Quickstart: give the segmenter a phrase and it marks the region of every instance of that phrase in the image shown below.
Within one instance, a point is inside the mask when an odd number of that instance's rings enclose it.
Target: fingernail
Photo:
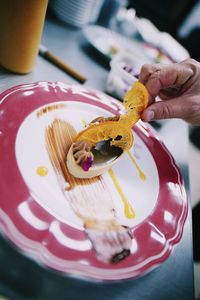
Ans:
[[[153,120],[154,120],[155,113],[153,112],[155,111],[150,110],[146,112],[146,118],[145,118],[147,122],[149,122]]]

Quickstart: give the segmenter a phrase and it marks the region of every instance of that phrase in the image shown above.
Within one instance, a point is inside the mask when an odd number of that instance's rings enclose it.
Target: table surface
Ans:
[[[189,202],[189,213],[186,221],[182,238],[169,257],[164,263],[154,270],[139,279],[135,279],[114,283],[91,283],[70,278],[64,277],[59,274],[44,268],[27,257],[24,256],[2,236],[0,238],[0,294],[6,296],[10,299],[32,299],[36,300],[51,299],[80,299],[80,297],[88,300],[93,299],[100,300],[147,299],[162,300],[175,299],[188,300],[193,299],[193,267],[192,244],[191,221],[191,208]],[[48,47],[51,51],[83,74],[88,78],[84,85],[90,87],[103,91],[105,90],[105,84],[109,70],[108,64],[85,40],[81,30],[69,27],[50,16],[46,20],[42,39],[42,43]],[[158,135],[165,144],[172,154],[182,174],[189,200],[188,151],[188,128],[187,124],[179,120],[164,121],[158,131]],[[27,83],[38,81],[60,81],[68,83],[78,83],[62,71],[45,60],[42,57],[38,56],[34,71],[26,75],[14,75],[0,67],[0,92],[18,84]]]

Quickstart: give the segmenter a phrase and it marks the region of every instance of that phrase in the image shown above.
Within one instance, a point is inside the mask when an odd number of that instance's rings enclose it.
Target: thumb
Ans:
[[[163,119],[178,118],[186,119],[188,118],[189,108],[188,108],[186,103],[183,98],[177,97],[178,98],[171,99],[167,101],[162,101],[154,103],[147,107],[147,108],[143,113],[141,118],[143,121],[150,122],[150,121]]]

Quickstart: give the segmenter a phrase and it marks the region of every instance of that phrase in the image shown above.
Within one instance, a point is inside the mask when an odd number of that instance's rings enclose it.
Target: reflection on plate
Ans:
[[[173,159],[162,143],[155,136],[151,129],[142,123],[134,127],[135,142],[133,148],[108,172],[102,176],[89,180],[82,180],[74,179],[68,172],[65,162],[66,151],[72,141],[73,135],[93,119],[100,116],[118,115],[123,108],[119,102],[102,93],[79,86],[73,86],[60,83],[39,82],[15,87],[1,94],[1,107],[0,114],[1,120],[0,143],[1,155],[4,159],[0,167],[1,193],[0,214],[0,226],[5,235],[27,254],[47,266],[70,275],[84,277],[92,279],[115,280],[135,277],[143,274],[167,259],[175,244],[180,240],[187,212],[187,201],[182,179]],[[130,254],[118,263],[107,263],[101,249],[107,249],[105,235],[97,244],[98,229],[103,227],[108,232],[108,228],[119,228]]]
[[[102,54],[107,58],[110,59],[117,53],[121,51],[127,51],[133,55],[135,60],[138,60],[138,62],[145,63],[151,63],[154,61],[146,55],[144,49],[140,43],[122,35],[121,34],[109,29],[96,25],[88,25],[83,28],[83,32],[86,38],[94,48],[95,48]]]

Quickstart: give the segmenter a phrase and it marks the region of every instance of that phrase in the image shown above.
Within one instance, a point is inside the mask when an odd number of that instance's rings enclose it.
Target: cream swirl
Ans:
[[[78,165],[82,165],[82,163],[88,159],[90,157],[94,158],[93,157],[93,155],[91,151],[93,146],[90,142],[83,140],[79,141],[76,141],[73,145],[73,155],[75,160]]]

